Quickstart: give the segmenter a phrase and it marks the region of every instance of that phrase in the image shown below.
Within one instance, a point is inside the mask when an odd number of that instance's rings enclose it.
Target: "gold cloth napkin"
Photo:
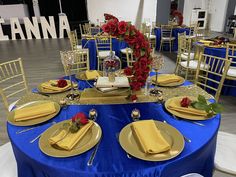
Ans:
[[[67,132],[66,130],[62,130],[60,133],[55,136],[50,138],[49,141],[50,144],[53,145],[55,144],[61,148],[62,148],[69,151],[73,149],[76,144],[84,137],[87,132],[94,124],[92,121],[89,121],[86,125],[82,126],[76,133]]]
[[[55,106],[53,102],[49,102],[47,103],[40,104],[38,105],[34,105],[29,107],[25,107],[14,111],[14,120],[17,121],[21,121],[33,119],[38,118],[55,113],[56,111],[56,110]]]
[[[158,79],[157,77],[157,82],[160,84],[166,84],[175,83],[181,81],[181,78],[178,76],[174,74],[162,74],[164,75],[159,75]],[[152,79],[153,82],[156,82],[156,80],[154,76]]]
[[[199,42],[203,43],[205,45],[209,45],[215,43],[213,41],[207,40],[199,40]]]
[[[91,80],[92,79],[97,79],[95,78],[100,77],[100,75],[97,70],[86,70],[85,74],[87,79]]]
[[[191,115],[196,116],[202,116],[207,117],[207,115],[206,111],[202,110],[199,110],[192,107],[191,106],[187,107],[181,107],[181,103],[180,105],[181,100],[179,99],[174,99],[170,101],[167,107],[172,110],[182,113],[185,113],[191,116]]]
[[[55,86],[52,85],[57,85],[57,80],[50,80],[47,82],[45,82],[41,84],[41,87],[47,90],[54,91],[63,91],[69,88],[70,86],[70,84],[66,84],[68,85],[62,88]]]
[[[154,121],[152,120],[144,120],[146,121],[141,121],[133,122],[131,126],[132,127],[132,131],[136,136],[138,142],[145,153],[152,154],[164,152],[170,149],[170,145],[168,143],[161,134],[157,127],[156,126]]]

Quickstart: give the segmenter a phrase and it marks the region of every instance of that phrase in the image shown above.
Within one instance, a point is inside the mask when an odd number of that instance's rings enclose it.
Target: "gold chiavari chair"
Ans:
[[[178,51],[176,65],[175,70],[175,74],[183,76],[186,80],[194,80],[194,78],[196,71],[198,63],[198,60],[194,60],[194,52],[192,52],[192,42],[191,38],[187,38],[185,33],[179,33],[178,36]]]
[[[161,51],[163,47],[164,44],[169,44],[169,47],[171,53],[171,51],[172,46],[174,39],[175,41],[175,37],[172,36],[172,27],[173,29],[172,25],[161,25],[161,40],[160,47],[159,51]]]
[[[96,27],[98,26],[94,27],[90,27],[89,32],[90,35],[99,35],[101,32],[101,27]]]
[[[10,111],[16,103],[17,101],[11,104],[9,104],[9,100],[14,96],[21,93],[22,92],[28,93],[28,87],[22,62],[21,58],[18,58],[18,59],[6,62],[0,64],[0,94],[3,100],[4,107],[5,107],[7,111]]]
[[[210,92],[215,92],[214,95],[216,101],[218,102],[219,98],[225,79],[227,73],[230,65],[232,61],[225,58],[223,58],[214,56],[201,53],[197,68],[195,82],[195,84],[201,87],[207,91]]]
[[[126,57],[127,61],[126,59],[127,65],[127,66],[132,68],[134,63],[135,63],[136,60],[134,58],[132,49],[128,48],[126,48]]]
[[[70,31],[69,36],[70,43],[71,45],[71,49],[73,50],[82,49],[82,45],[78,45],[78,38],[76,30],[72,31]]]
[[[81,71],[85,71],[90,69],[89,54],[89,50],[87,49],[77,49],[79,50],[67,51],[60,51],[61,59],[64,69],[65,75],[76,74]],[[74,62],[71,64],[70,69],[70,73],[68,72],[69,70],[68,66],[64,65],[65,62],[62,61],[66,60],[66,57],[74,57]]]
[[[89,35],[90,35],[90,27],[91,27],[89,23],[84,23],[86,24],[79,24],[80,31],[81,37],[81,38],[85,38],[86,37]]]
[[[142,26],[144,32],[143,32],[148,39],[149,43],[151,47],[151,48],[155,49],[156,45],[156,36],[154,35],[154,31],[152,30],[155,30],[150,27],[152,26],[148,26],[144,23]]]
[[[102,65],[102,61],[111,54],[111,52],[113,52],[114,55],[115,53],[115,51],[112,51],[112,42],[112,37],[110,36],[95,36],[95,41],[97,53],[97,64],[98,70],[102,69],[100,65]]]
[[[235,80],[236,82],[236,44],[229,44],[228,42],[226,50],[226,59],[230,60],[230,59],[232,60],[231,65],[229,68],[229,69],[226,75],[226,79],[229,80]],[[236,85],[226,85],[225,83],[225,87],[226,86],[236,87]]]

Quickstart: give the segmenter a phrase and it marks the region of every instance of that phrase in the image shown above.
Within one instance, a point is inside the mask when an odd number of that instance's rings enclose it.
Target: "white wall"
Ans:
[[[100,22],[105,20],[104,19],[104,13],[108,13],[113,15],[121,19],[121,20],[130,21],[134,24],[137,24],[140,19],[150,19],[151,22],[156,20],[156,6],[157,0],[87,0],[88,16],[89,20],[93,23],[97,23],[96,22],[98,18]]]
[[[209,11],[208,11],[210,19],[209,20],[210,24],[209,25],[211,26],[209,26],[212,31],[222,32],[224,31],[226,16],[226,14],[228,6],[228,0],[209,0]]]

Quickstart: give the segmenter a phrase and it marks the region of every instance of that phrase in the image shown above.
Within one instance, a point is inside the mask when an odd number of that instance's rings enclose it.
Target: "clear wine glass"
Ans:
[[[160,54],[154,54],[153,52],[152,56],[153,60],[152,61],[152,65],[151,63],[152,69],[156,72],[155,81],[155,85],[154,90],[153,88],[150,92],[150,95],[157,96],[161,94],[162,92],[159,90],[158,89],[157,84],[158,72],[164,65],[164,60],[162,55]]]

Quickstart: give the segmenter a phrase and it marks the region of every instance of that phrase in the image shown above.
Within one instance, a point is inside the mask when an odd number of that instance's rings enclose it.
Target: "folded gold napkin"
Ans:
[[[202,110],[199,110],[192,107],[191,106],[187,107],[181,107],[181,103],[180,105],[181,100],[179,99],[174,99],[170,101],[167,107],[169,107],[167,108],[181,113],[185,113],[191,116],[191,115],[196,116],[202,116],[206,117],[207,115],[206,111]]]
[[[89,121],[86,125],[82,126],[76,133],[67,132],[66,130],[62,130],[60,133],[55,136],[50,138],[49,141],[50,144],[53,145],[55,144],[61,148],[62,148],[69,151],[73,149],[76,144],[82,139],[87,132],[94,124],[92,121]]]
[[[168,143],[161,134],[157,127],[156,126],[154,121],[152,120],[144,120],[146,121],[141,121],[133,122],[131,126],[132,127],[132,131],[136,136],[138,143],[141,147],[145,153],[152,154],[164,152],[170,149],[170,145]]]
[[[14,120],[17,121],[21,121],[33,119],[38,118],[55,113],[56,111],[56,110],[55,106],[53,102],[46,102],[48,103],[43,103],[38,105],[34,105],[29,107],[25,107],[14,111]]]
[[[167,84],[179,82],[181,81],[181,78],[178,76],[174,74],[162,74],[164,75],[159,75],[158,79],[157,77],[157,82],[160,84]],[[156,81],[154,76],[152,79],[153,83],[154,82]]]
[[[97,70],[86,70],[85,74],[87,79],[92,80],[90,79],[95,79],[99,77],[100,77],[100,75]]]
[[[52,91],[63,91],[69,88],[70,86],[70,84],[69,84],[66,86],[62,88],[56,86],[57,84],[57,80],[50,80],[47,82],[45,82],[41,84],[41,87],[47,90]]]
[[[205,45],[209,45],[215,43],[213,41],[207,40],[199,40],[199,42],[203,43]]]

